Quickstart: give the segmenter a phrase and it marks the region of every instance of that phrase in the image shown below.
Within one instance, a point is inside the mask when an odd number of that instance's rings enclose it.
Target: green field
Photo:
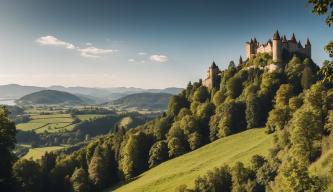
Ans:
[[[21,158],[28,159],[30,159],[31,158],[35,160],[39,159],[47,152],[55,151],[61,149],[65,148],[63,147],[65,146],[54,146],[50,147],[34,148],[29,149],[28,153]]]
[[[53,114],[49,115],[31,115],[31,119],[29,122],[23,123],[18,124],[17,127],[18,130],[29,131],[33,130],[37,133],[44,133],[45,131],[50,132],[55,132],[71,130],[73,127],[72,122],[73,124],[74,119],[72,118],[70,114]]]
[[[248,164],[252,156],[256,154],[267,155],[269,150],[272,146],[273,142],[273,136],[265,134],[265,129],[252,129],[247,131],[224,138],[218,140],[199,149],[163,163],[156,167],[143,173],[135,180],[116,189],[109,190],[109,191],[124,192],[137,192],[174,191],[176,187],[182,184],[185,184],[192,187],[196,178],[200,175],[205,175],[207,171],[224,164],[233,165],[236,161],[241,161]]]
[[[82,121],[91,120],[96,119],[101,117],[105,117],[107,115],[97,114],[85,114],[81,115],[76,115],[76,117]]]

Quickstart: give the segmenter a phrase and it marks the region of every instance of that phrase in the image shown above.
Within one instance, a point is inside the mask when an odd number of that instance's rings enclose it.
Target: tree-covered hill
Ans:
[[[53,90],[43,90],[24,96],[15,102],[19,104],[27,105],[32,104],[43,104],[47,105],[62,104],[82,104],[85,102],[77,96],[74,95],[66,92],[57,91]]]
[[[126,96],[111,102],[111,104],[116,105],[118,105],[126,107],[133,107],[149,109],[161,109],[163,110],[167,108],[168,102],[170,98],[172,95],[171,94],[163,93],[151,93],[148,92],[144,93],[139,93],[128,95]]]
[[[129,183],[118,190],[131,191],[145,190],[154,191],[164,190],[170,185],[170,191],[185,192],[230,191],[234,192],[245,191],[258,192],[267,191],[280,192],[285,191],[296,192],[311,191],[315,192],[332,191],[333,167],[332,163],[333,135],[333,42],[329,42],[325,49],[331,58],[320,67],[309,58],[295,56],[281,63],[273,63],[271,54],[258,54],[236,65],[231,61],[229,67],[219,72],[216,86],[211,90],[204,86],[201,80],[191,83],[179,94],[171,97],[167,111],[161,116],[131,130],[117,125],[110,134],[98,138],[79,150],[67,155],[46,154],[40,161],[26,160],[15,160],[11,154],[15,141],[14,125],[8,118],[8,112],[4,109],[0,110],[0,138],[6,142],[0,142],[1,157],[5,157],[1,165],[0,180],[0,191],[7,191],[12,188],[18,191],[79,191],[83,192],[100,191],[126,183]],[[330,26],[333,22],[332,5],[333,1],[309,0],[315,14],[326,15],[326,23]],[[272,147],[267,145],[264,139],[273,140]],[[271,64],[278,66],[272,71]],[[253,129],[257,127],[266,127],[261,130]],[[182,182],[178,178],[185,178]],[[228,164],[221,165],[224,161]],[[29,173],[34,173],[30,178]],[[210,169],[207,173],[202,172]]]

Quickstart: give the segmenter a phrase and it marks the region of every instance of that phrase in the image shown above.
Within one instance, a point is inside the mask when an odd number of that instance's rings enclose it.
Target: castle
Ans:
[[[308,38],[304,48],[300,41],[297,42],[295,35],[293,34],[290,40],[287,40],[286,36],[284,34],[282,38],[281,38],[278,31],[276,31],[272,39],[274,40],[268,40],[268,42],[263,44],[259,44],[259,42],[257,42],[256,38],[252,38],[250,42],[246,42],[245,46],[246,52],[246,58],[248,59],[257,54],[258,53],[268,53],[272,55],[273,61],[275,63],[280,63],[289,58],[293,55],[296,54],[300,56],[305,57],[311,58],[311,44]]]
[[[269,39],[266,43],[260,45],[256,38],[252,38],[250,42],[246,42],[245,46],[246,54],[246,58],[247,60],[259,53],[268,53],[272,55],[273,65],[277,67],[282,63],[287,61],[295,54],[301,57],[311,58],[311,44],[308,38],[304,47],[299,40],[298,43],[295,36],[294,33],[289,41],[284,34],[281,39],[278,31],[276,31],[273,36],[273,40]],[[217,65],[213,62],[209,69],[207,73],[207,78],[202,81],[203,85],[207,87],[209,90],[219,85],[218,78],[220,71]],[[241,56],[239,64],[243,63]]]

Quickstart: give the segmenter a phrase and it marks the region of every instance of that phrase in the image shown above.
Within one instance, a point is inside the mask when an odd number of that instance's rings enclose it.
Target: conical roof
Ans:
[[[292,35],[291,42],[296,43],[297,43],[297,42],[294,32]]]
[[[280,40],[280,36],[278,31],[277,30],[273,36],[273,40]]]
[[[215,62],[214,60],[211,66],[211,68],[218,68],[218,67]]]
[[[309,38],[307,38],[306,46],[311,46],[311,44],[309,40]]]

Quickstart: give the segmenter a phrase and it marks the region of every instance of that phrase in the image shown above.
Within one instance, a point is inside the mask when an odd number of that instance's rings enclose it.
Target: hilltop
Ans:
[[[125,107],[132,107],[150,109],[160,109],[164,110],[167,108],[168,102],[170,98],[172,95],[171,94],[163,93],[151,93],[145,92],[147,93],[139,93],[128,95],[126,96],[111,102],[111,104],[115,105],[119,105]]]
[[[84,102],[79,97],[69,93],[65,92],[58,91],[52,90],[43,90],[24,96],[15,102],[19,104],[27,105],[28,104],[44,104],[48,105],[61,104],[83,104]]]

